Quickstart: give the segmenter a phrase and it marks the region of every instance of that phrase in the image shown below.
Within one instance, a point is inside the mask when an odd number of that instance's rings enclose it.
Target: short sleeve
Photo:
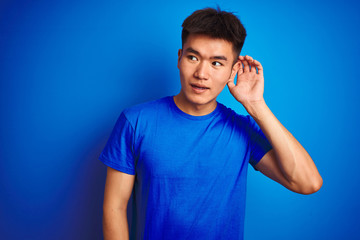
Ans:
[[[272,149],[271,145],[258,125],[255,121],[251,116],[248,116],[249,122],[249,130],[248,128],[249,134],[249,136],[250,152],[251,150],[249,162],[254,168],[256,170],[255,166],[262,158],[268,151]]]
[[[121,113],[109,138],[107,143],[105,147],[101,153],[99,159],[101,161],[106,165],[117,170],[128,174],[135,175],[135,169],[134,144],[134,131],[131,125],[124,114],[125,113]]]

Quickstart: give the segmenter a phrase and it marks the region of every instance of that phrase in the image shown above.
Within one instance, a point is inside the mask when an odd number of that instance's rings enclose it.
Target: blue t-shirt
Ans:
[[[149,239],[154,240],[169,239],[173,240],[192,239],[216,240],[223,239],[243,239],[246,191],[246,182],[248,162],[255,166],[265,153],[270,150],[271,146],[256,123],[251,117],[239,115],[232,110],[219,103],[214,111],[204,116],[193,116],[185,113],[178,108],[174,102],[173,97],[166,97],[158,100],[138,105],[127,109],[122,112],[104,149],[100,156],[100,160],[108,166],[125,173],[136,175],[133,191],[128,207],[128,216],[130,239]]]

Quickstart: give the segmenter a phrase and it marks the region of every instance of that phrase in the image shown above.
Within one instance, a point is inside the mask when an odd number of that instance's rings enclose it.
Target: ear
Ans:
[[[182,49],[179,49],[178,52],[178,62],[177,66],[179,69],[179,63],[182,56]]]
[[[236,74],[237,74],[241,66],[241,62],[238,57],[237,61],[233,66],[231,72],[230,79],[234,79]]]

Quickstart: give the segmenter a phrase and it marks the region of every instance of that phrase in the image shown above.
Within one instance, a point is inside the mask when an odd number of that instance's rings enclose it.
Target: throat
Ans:
[[[190,115],[195,116],[202,116],[207,115],[214,111],[216,109],[217,105],[216,98],[212,101],[204,103],[191,101],[186,98],[182,92],[179,93],[179,94],[173,97],[174,102],[177,107],[182,111]]]

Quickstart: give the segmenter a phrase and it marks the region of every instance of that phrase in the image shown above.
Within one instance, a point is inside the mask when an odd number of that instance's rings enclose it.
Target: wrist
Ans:
[[[257,101],[251,101],[244,103],[242,103],[249,115],[255,119],[253,120],[260,120],[265,116],[269,109],[264,99]]]

